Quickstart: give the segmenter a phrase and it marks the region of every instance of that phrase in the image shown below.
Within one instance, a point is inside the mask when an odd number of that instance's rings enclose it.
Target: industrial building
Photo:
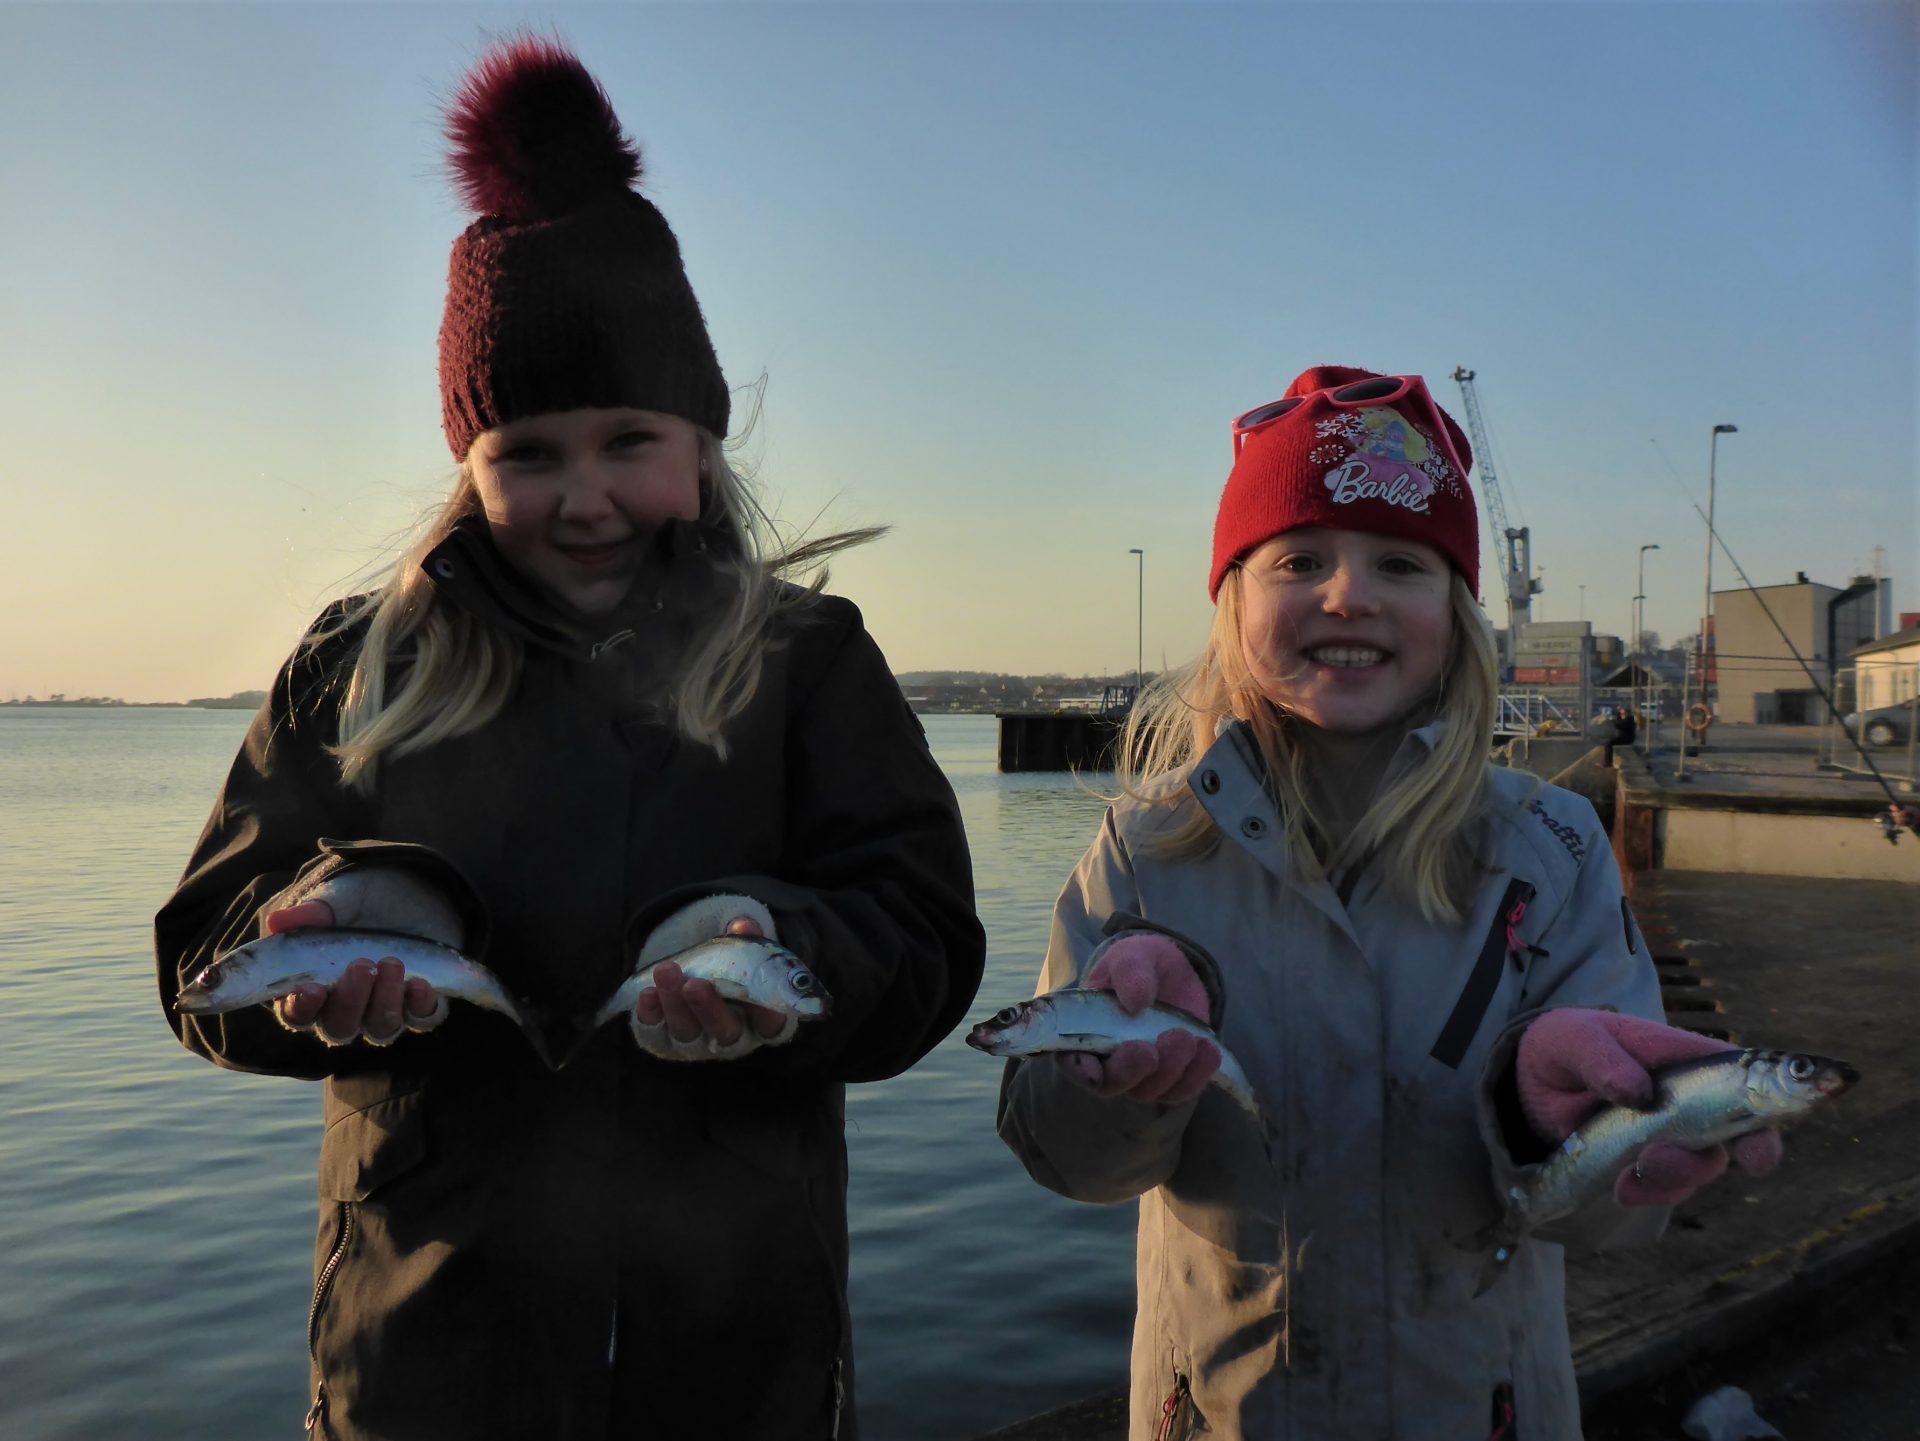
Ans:
[[[1891,631],[1891,581],[1857,576],[1846,587],[1824,586],[1800,571],[1794,583],[1714,592],[1708,666],[1717,693],[1716,718],[1725,723],[1818,724],[1826,719],[1824,703],[1801,660],[1812,670],[1820,688],[1832,693],[1838,671],[1851,665],[1855,651]],[[1852,697],[1834,696],[1842,712],[1852,707]]]

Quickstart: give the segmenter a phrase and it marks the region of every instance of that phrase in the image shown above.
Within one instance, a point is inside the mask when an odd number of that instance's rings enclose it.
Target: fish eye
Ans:
[[[790,975],[790,984],[795,991],[805,995],[816,988],[816,981],[812,974],[808,971],[796,968]]]
[[[994,1016],[993,1023],[998,1026],[1010,1026],[1020,1018],[1020,1008],[1016,1006],[1010,1006],[1003,1009]]]
[[[1803,1055],[1795,1055],[1788,1061],[1787,1072],[1791,1080],[1803,1082],[1813,1079],[1817,1070],[1815,1063],[1809,1058]]]

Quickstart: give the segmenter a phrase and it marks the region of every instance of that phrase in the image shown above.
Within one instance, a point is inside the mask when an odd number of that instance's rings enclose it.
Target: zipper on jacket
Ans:
[[[843,1358],[836,1356],[831,1367],[831,1375],[834,1401],[829,1436],[831,1441],[837,1441],[841,1433],[841,1425],[845,1404],[844,1363]]]
[[[1163,1405],[1160,1423],[1156,1429],[1154,1441],[1176,1441],[1175,1422],[1190,1401],[1190,1382],[1184,1374],[1176,1373],[1174,1384]]]
[[[317,1343],[317,1326],[320,1313],[352,1237],[354,1229],[354,1212],[351,1202],[341,1201],[341,1230],[339,1240],[320,1272],[312,1299],[307,1326],[307,1336],[310,1358],[318,1372]],[[314,1398],[304,1424],[305,1430],[310,1436],[323,1417],[326,1403],[325,1378],[316,1379]]]
[[[1454,1007],[1429,1053],[1446,1067],[1458,1069],[1497,990],[1506,961],[1510,958],[1517,968],[1524,969],[1523,953],[1538,953],[1536,948],[1519,941],[1517,927],[1535,893],[1533,885],[1516,877],[1509,882],[1473,968]]]
[[[633,639],[636,633],[631,629],[622,629],[595,643],[589,648],[588,661],[592,663],[624,642]]]

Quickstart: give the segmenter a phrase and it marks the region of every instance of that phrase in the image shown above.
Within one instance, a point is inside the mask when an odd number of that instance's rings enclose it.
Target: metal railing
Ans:
[[[1876,770],[1898,789],[1910,793],[1920,786],[1920,663],[1889,663],[1844,669],[1836,673],[1833,693],[1837,714],[1830,715],[1823,730],[1823,754],[1833,769],[1866,776]]]
[[[1536,691],[1514,690],[1500,692],[1497,699],[1494,732],[1496,736],[1533,736],[1561,731],[1576,735],[1584,733],[1577,717],[1578,707],[1570,714],[1568,709]]]

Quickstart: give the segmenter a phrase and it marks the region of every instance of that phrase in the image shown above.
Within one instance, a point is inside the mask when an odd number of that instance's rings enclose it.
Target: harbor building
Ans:
[[[1714,592],[1714,617],[1709,632],[1709,676],[1716,682],[1718,720],[1731,723],[1817,724],[1826,719],[1824,705],[1806,670],[1810,668],[1820,687],[1832,693],[1838,669],[1850,665],[1854,652],[1887,633],[1890,619],[1891,582],[1862,575],[1843,587],[1820,584],[1800,571],[1793,583]],[[1852,697],[1834,696],[1842,711],[1852,708]]]
[[[1855,649],[1849,658],[1856,671],[1856,709],[1866,711],[1894,706],[1913,699],[1920,690],[1920,614],[1902,615],[1903,628]]]

